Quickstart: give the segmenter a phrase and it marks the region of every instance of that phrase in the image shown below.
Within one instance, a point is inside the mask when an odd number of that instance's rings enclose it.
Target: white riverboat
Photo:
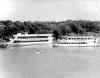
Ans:
[[[11,41],[7,44],[10,46],[22,46],[33,45],[31,46],[35,45],[38,45],[43,46],[44,44],[49,45],[51,45],[53,40],[52,34],[30,34],[24,33],[26,34],[17,33],[19,34],[14,35],[14,38],[9,40]]]
[[[58,46],[62,46],[75,47],[96,47],[97,46],[98,38],[97,38],[93,36],[63,36],[62,39],[60,39],[53,45]]]

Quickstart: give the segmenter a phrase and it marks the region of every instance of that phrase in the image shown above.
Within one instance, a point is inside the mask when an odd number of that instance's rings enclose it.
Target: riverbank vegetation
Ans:
[[[44,33],[53,33],[57,32],[55,33],[59,35],[59,36],[71,34],[83,34],[90,33],[94,33],[98,34],[100,30],[100,22],[98,21],[81,20],[70,20],[58,22],[53,21],[49,22],[48,21],[44,22],[36,21],[35,22],[27,21],[22,22],[20,21],[15,21],[7,20],[5,21],[0,21],[0,39],[4,40],[9,41],[9,38],[13,37],[13,35],[20,32],[21,33],[28,32],[29,34]]]

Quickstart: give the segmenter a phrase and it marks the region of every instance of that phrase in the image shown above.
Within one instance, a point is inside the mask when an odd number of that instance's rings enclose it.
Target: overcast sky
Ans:
[[[40,21],[60,21],[70,19],[78,19],[95,20],[100,20],[100,1],[98,0],[0,0],[0,20],[6,20],[6,19],[26,21],[28,20],[35,21],[39,20]]]

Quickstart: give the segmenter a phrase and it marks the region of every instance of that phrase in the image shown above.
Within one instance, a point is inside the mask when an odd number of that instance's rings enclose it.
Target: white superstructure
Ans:
[[[18,45],[16,46],[23,45],[21,46],[26,45],[36,45],[40,44],[38,45],[46,44],[50,45],[51,44],[53,39],[52,34],[26,34],[28,33],[24,34],[19,33],[15,35],[14,34],[14,39],[11,39],[11,40],[8,45],[13,46],[15,46]]]
[[[91,46],[95,46],[93,47],[97,46],[97,42],[98,40],[96,37],[92,36],[63,36],[62,39],[58,40],[56,44],[54,45],[61,46],[70,46],[68,47],[73,46],[77,46],[81,47],[82,46],[86,47]]]

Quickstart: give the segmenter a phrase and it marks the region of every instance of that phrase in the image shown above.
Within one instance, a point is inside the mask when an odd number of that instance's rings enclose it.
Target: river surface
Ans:
[[[71,48],[73,47],[58,47],[54,48],[48,47],[37,47],[39,48],[33,47],[12,47],[10,48],[4,49],[0,49],[0,78],[100,78],[100,47],[94,48],[89,48],[84,47],[76,48],[78,47]]]

